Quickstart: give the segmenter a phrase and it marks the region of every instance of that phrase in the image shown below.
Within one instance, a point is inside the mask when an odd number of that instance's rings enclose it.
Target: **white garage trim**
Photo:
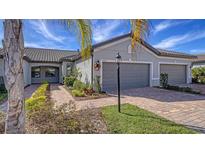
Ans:
[[[152,80],[154,80],[153,75],[153,62],[139,61],[122,61],[119,63],[125,63],[140,64],[149,64],[150,68],[150,69],[149,76],[150,74],[149,79],[149,86],[152,87]],[[116,61],[112,60],[101,60],[100,62],[101,64],[100,77],[101,75],[100,79],[100,83],[102,87],[102,79],[103,81],[102,77],[103,71],[102,73],[103,69],[103,63],[116,63]]]
[[[160,70],[161,72],[160,67],[161,64],[176,65],[185,65],[186,67],[186,83],[189,83],[189,63],[179,63],[173,62],[175,63],[171,62],[158,62],[158,75],[160,80]]]

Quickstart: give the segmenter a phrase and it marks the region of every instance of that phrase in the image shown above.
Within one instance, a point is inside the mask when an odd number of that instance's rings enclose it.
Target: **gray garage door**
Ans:
[[[150,69],[149,64],[137,64],[125,63],[121,63],[120,66],[120,71],[121,85],[121,89],[126,89],[144,87],[149,86],[149,67]],[[102,85],[103,91],[109,91],[116,90],[117,88],[117,64],[115,63],[103,63],[102,72]]]
[[[165,64],[161,64],[160,67],[160,73],[167,73],[168,75],[168,83],[171,84],[181,84],[186,83],[186,65],[173,65]]]

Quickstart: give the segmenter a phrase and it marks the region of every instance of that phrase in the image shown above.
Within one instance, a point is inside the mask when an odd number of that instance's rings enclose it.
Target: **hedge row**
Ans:
[[[25,101],[26,105],[26,111],[30,111],[37,110],[46,103],[47,98],[46,93],[48,89],[49,84],[47,83],[45,83],[41,85],[33,94],[30,98]]]

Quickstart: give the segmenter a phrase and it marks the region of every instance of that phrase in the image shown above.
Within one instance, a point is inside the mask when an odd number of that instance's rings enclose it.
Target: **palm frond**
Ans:
[[[65,26],[71,31],[76,33],[81,46],[81,55],[83,59],[88,58],[91,54],[92,41],[92,37],[91,22],[89,20],[85,19],[62,19],[64,20],[59,20],[59,24],[60,23]]]
[[[132,48],[135,48],[136,44],[136,43],[141,41],[146,40],[150,33],[150,28],[151,26],[149,21],[145,19],[131,19],[130,22],[131,22],[132,34],[132,38],[131,42]]]

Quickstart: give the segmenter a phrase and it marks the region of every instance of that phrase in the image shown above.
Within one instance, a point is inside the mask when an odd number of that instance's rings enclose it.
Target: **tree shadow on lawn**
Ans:
[[[159,125],[163,126],[164,128],[164,126],[172,128],[170,127],[185,127],[185,128],[193,130],[200,133],[205,133],[205,129],[200,127],[191,126],[187,125],[178,124],[169,120],[164,118],[157,115],[150,115],[136,114],[138,113],[133,114],[126,112],[121,112],[121,114],[127,115],[127,116],[139,118],[141,120],[147,121],[148,122],[152,121],[154,123],[159,123]],[[152,114],[151,112],[150,114]]]
[[[188,128],[189,128],[198,132],[201,133],[205,134],[205,128],[191,125],[183,125],[186,126]]]
[[[157,116],[156,114],[156,116],[152,115],[154,116],[148,115],[135,114],[131,114],[126,112],[121,112],[122,114],[133,117],[137,117],[142,119],[146,119],[159,120],[161,122],[168,123],[172,123],[173,127],[175,125],[179,125],[177,124],[176,124],[173,122],[169,120],[166,120],[165,118]]]

